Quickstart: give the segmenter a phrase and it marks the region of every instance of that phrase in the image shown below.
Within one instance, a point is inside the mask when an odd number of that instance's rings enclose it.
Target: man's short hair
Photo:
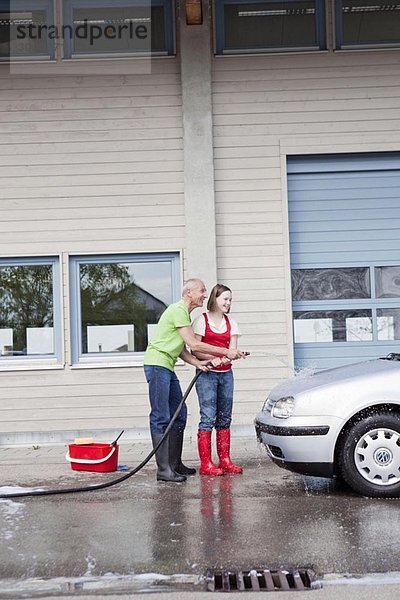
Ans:
[[[193,289],[199,285],[202,286],[204,285],[202,281],[198,278],[189,278],[191,279],[186,280],[183,287],[182,292],[182,296],[184,296],[188,291]]]

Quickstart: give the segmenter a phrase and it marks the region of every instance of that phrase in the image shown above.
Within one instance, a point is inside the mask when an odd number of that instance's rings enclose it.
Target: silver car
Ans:
[[[302,474],[324,477],[340,476],[359,494],[377,497],[400,497],[400,354],[391,354],[384,358],[326,370],[307,377],[296,377],[277,386],[270,393],[261,412],[256,416],[255,425],[258,439],[265,445],[269,455],[277,465]]]

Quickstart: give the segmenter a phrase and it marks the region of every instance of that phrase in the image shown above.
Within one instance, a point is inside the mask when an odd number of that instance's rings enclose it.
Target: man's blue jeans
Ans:
[[[149,396],[151,408],[150,417],[150,429],[152,434],[163,434],[178,406],[182,398],[182,393],[179,381],[175,373],[164,367],[144,365],[145,374],[149,387]],[[184,404],[172,428],[176,430],[182,430],[186,427],[187,413],[187,406]]]
[[[211,431],[214,427],[217,429],[229,429],[231,422],[234,386],[234,382],[232,370],[222,372],[215,372],[211,371],[201,374],[196,383],[196,389],[199,401],[200,409],[200,416],[199,431]]]

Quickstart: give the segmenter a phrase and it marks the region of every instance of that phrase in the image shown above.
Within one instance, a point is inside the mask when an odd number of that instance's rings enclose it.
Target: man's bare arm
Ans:
[[[245,353],[237,349],[219,347],[208,344],[197,339],[191,326],[177,328],[184,342],[190,349],[193,353],[199,352],[214,355],[221,355],[225,356],[231,360],[234,360],[245,357]]]
[[[211,360],[215,357],[212,354],[208,353],[200,352],[196,351],[192,351],[192,355],[193,354],[200,360]],[[202,336],[195,334],[196,339],[200,341]]]
[[[184,348],[180,354],[180,358],[189,364],[196,367],[196,368],[206,372],[210,370],[211,365],[209,360],[200,360],[193,355],[185,348]],[[218,365],[213,365],[216,366]]]

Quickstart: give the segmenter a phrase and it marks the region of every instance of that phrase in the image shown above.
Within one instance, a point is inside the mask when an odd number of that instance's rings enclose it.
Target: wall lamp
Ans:
[[[203,23],[202,4],[202,0],[185,0],[186,24],[189,25],[200,25]]]

